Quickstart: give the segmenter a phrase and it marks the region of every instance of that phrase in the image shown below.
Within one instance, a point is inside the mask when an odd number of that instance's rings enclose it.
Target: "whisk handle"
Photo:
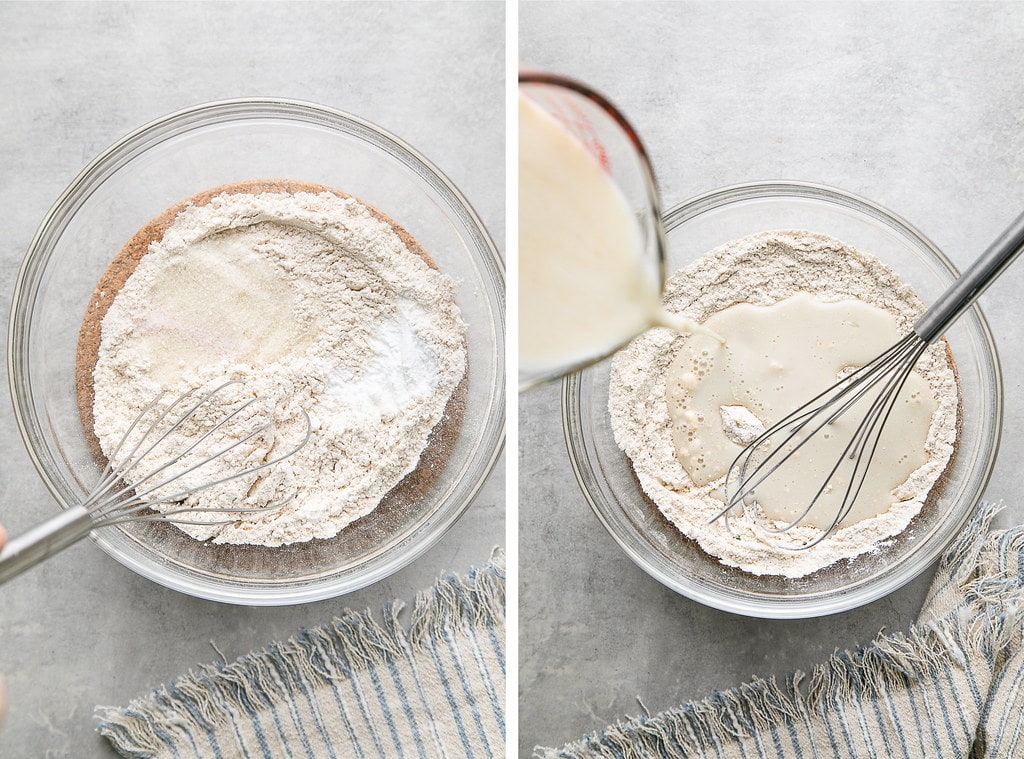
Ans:
[[[9,541],[0,552],[0,584],[4,583],[88,535],[94,525],[89,512],[83,506],[74,506]]]
[[[914,331],[928,344],[938,338],[978,297],[1024,250],[1024,214],[1023,212],[922,316],[914,326]]]

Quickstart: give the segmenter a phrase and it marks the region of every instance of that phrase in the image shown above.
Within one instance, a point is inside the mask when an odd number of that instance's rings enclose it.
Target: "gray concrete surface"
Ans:
[[[876,200],[915,223],[962,267],[1024,206],[1024,3],[545,3],[520,4],[520,60],[587,80],[619,103],[636,123],[655,161],[666,206],[724,184],[770,178],[802,179],[834,185]],[[4,222],[0,250],[0,313],[7,314],[14,275],[37,223],[72,176],[110,142],[149,118],[204,100],[255,93],[318,100],[359,114],[402,135],[438,164],[469,197],[500,244],[504,237],[502,68],[504,7],[500,4],[37,4],[6,2],[0,6],[0,190]],[[653,712],[752,676],[811,666],[834,649],[868,641],[881,627],[897,630],[912,621],[928,584],[927,576],[866,608],[818,620],[779,622],[746,619],[705,608],[664,588],[628,561],[592,515],[573,479],[562,442],[556,386],[520,398],[521,665],[520,754],[527,757],[536,744],[556,745],[646,706]],[[292,608],[242,609],[182,596],[136,576],[85,542],[0,591],[0,671],[5,674],[12,706],[0,734],[0,757],[101,757],[113,754],[94,732],[93,705],[122,703],[200,662],[231,658],[331,616],[345,606],[376,608],[391,598],[407,598],[442,571],[480,563],[503,538],[503,460],[468,514],[446,538],[414,564],[378,585],[341,599]],[[998,337],[1007,395],[1004,444],[987,496],[1006,500],[1001,525],[1024,522],[1017,474],[1022,468],[1022,264],[985,294],[982,305]],[[53,508],[22,447],[8,403],[0,406],[0,518],[15,534]]]
[[[142,123],[185,106],[219,98],[266,95],[317,101],[360,115],[407,139],[448,174],[479,212],[500,247],[504,239],[504,6],[500,3],[37,3],[5,2],[0,4],[0,199],[3,233],[0,237],[0,310],[6,322],[14,279],[27,245],[45,212],[76,173],[102,149]],[[214,644],[229,660],[330,618],[346,607],[377,609],[395,597],[409,601],[441,573],[486,562],[493,546],[504,543],[504,457],[472,507],[452,531],[416,562],[379,584],[343,598],[291,608],[240,608],[199,600],[172,592],[136,576],[86,541],[0,589],[0,669],[8,684],[9,712],[0,732],[0,757],[113,757],[95,730],[94,705],[121,705],[198,663],[218,660]],[[14,535],[56,509],[23,450],[8,401],[0,404],[0,518]]]
[[[634,121],[652,156],[666,207],[723,184],[772,179],[797,179],[833,185],[880,202],[920,228],[961,267],[971,261],[1024,206],[1024,3],[784,3],[780,2],[628,3],[529,2],[519,5],[520,61],[579,78],[605,93]],[[868,642],[881,628],[902,629],[913,620],[930,580],[925,576],[868,607],[831,617],[802,621],[768,621],[743,618],[706,608],[666,589],[631,563],[598,523],[576,485],[564,450],[559,413],[559,387],[548,387],[520,397],[520,756],[529,756],[534,745],[556,745],[642,710],[638,698],[652,713],[749,678],[810,667],[835,649]],[[1023,264],[1017,264],[981,298],[1001,353],[1007,399],[1003,445],[987,496],[1007,502],[998,525],[1024,522],[1020,475],[1024,464]]]

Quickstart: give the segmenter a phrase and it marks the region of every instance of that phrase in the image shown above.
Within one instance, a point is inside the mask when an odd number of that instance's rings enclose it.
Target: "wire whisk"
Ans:
[[[800,514],[786,524],[762,528],[771,533],[785,533],[803,522],[811,511],[833,487],[841,469],[845,485],[841,484],[842,496],[831,524],[812,540],[791,549],[805,550],[818,544],[835,531],[850,512],[861,492],[866,476],[878,449],[880,437],[908,377],[926,350],[1024,250],[1024,216],[1023,212],[971,266],[918,320],[910,333],[880,355],[841,379],[767,429],[744,448],[730,466],[725,479],[725,507],[711,521],[725,519],[737,506],[750,507],[757,504],[756,489],[784,468],[787,462],[820,434],[827,434],[833,423],[865,399],[867,406],[835,464],[823,476],[822,483]]]
[[[191,389],[165,404],[163,393],[152,401],[136,416],[108,457],[97,483],[82,501],[8,542],[0,553],[0,585],[88,535],[94,529],[133,522],[162,520],[178,524],[212,524],[233,522],[246,513],[272,513],[290,502],[295,493],[262,507],[186,505],[187,497],[236,479],[248,478],[293,456],[308,443],[313,428],[305,410],[300,411],[304,424],[299,441],[279,453],[212,479],[203,479],[203,469],[214,462],[222,462],[248,444],[266,444],[262,437],[278,424],[261,396],[220,405],[228,388],[242,383],[230,380],[203,394]],[[191,517],[222,514],[223,520]]]

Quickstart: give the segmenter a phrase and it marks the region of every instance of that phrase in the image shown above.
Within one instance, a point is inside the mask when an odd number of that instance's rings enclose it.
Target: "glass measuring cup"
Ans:
[[[651,297],[658,302],[665,277],[665,239],[661,216],[660,198],[650,161],[638,135],[622,113],[603,96],[580,82],[555,74],[523,70],[519,75],[520,95],[549,116],[576,140],[619,189],[635,223],[639,239],[635,264],[652,290]],[[598,340],[585,355],[566,356],[564,361],[531,362],[524,359],[522,331],[520,337],[519,387],[521,391],[599,361],[611,354],[639,333],[663,323],[657,310],[652,308],[649,321],[624,336],[621,331],[609,332],[604,340]],[[524,310],[531,308],[535,296],[528,281],[521,277],[519,296],[521,327]],[[520,216],[520,260],[523,261],[524,219]],[[561,325],[555,319],[549,327],[553,330],[561,329]]]

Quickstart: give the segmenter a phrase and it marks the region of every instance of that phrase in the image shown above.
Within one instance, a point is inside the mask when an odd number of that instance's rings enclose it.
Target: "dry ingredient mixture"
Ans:
[[[791,551],[820,537],[821,529],[805,522],[782,534],[764,530],[764,513],[733,513],[727,521],[708,522],[724,508],[723,478],[691,478],[677,456],[678,427],[673,421],[674,390],[666,386],[666,378],[689,338],[664,329],[654,329],[636,339],[616,356],[612,365],[609,408],[616,441],[629,458],[643,490],[678,529],[724,563],[752,573],[800,577],[844,559],[870,551],[902,532],[916,515],[945,470],[957,443],[958,385],[943,342],[930,346],[915,369],[930,390],[935,406],[923,445],[923,462],[893,492],[892,505],[852,524],[846,523],[814,547]],[[920,300],[888,267],[833,238],[804,231],[782,231],[757,234],[725,244],[667,281],[664,298],[667,309],[701,322],[739,302],[768,307],[807,292],[828,303],[854,299],[883,309],[894,317],[896,334],[907,334],[924,307]],[[740,445],[773,420],[758,419],[744,406],[722,405],[720,422],[724,435]]]
[[[189,440],[206,422],[258,395],[261,400],[225,427],[229,436],[254,429],[246,417],[254,414],[277,421],[270,429],[189,477],[206,483],[276,457],[300,440],[306,429],[305,410],[313,427],[308,444],[294,456],[254,475],[190,494],[186,506],[264,508],[223,525],[224,515],[194,515],[203,524],[178,526],[192,537],[213,542],[273,546],[330,537],[374,507],[414,467],[466,370],[465,327],[455,300],[455,283],[410,249],[392,227],[357,200],[328,193],[222,193],[207,204],[187,207],[140,261],[104,316],[94,383],[95,432],[108,457],[140,410],[162,390],[171,396],[191,388],[213,389],[227,380],[240,380],[215,396],[215,401],[175,434]]]

